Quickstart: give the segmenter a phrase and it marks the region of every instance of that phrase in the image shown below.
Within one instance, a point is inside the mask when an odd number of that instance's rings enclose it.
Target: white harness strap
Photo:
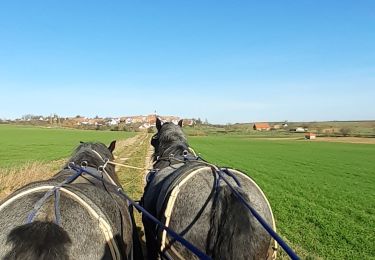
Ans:
[[[64,192],[67,194],[85,208],[90,214],[94,218],[98,220],[100,228],[104,234],[106,241],[108,244],[111,252],[112,258],[116,260],[120,260],[121,256],[117,245],[114,239],[114,235],[111,227],[109,223],[105,219],[98,215],[98,214],[91,206],[75,193],[65,188],[61,187],[59,191]],[[28,194],[41,191],[47,191],[54,188],[54,186],[44,185],[46,186],[41,186],[26,190],[19,193],[3,203],[0,207],[0,211],[13,202],[22,197]]]
[[[103,171],[106,175],[107,177],[113,185],[117,186],[117,184],[107,172],[105,169],[107,163],[111,161],[107,160],[109,161],[104,160],[104,158],[96,151],[92,149],[90,150],[99,157],[104,163],[103,167]]]
[[[104,158],[96,151],[92,149],[90,150],[97,155],[103,162],[105,162]]]
[[[204,167],[193,171],[190,173],[177,185],[173,189],[170,196],[169,195],[168,200],[166,208],[164,213],[165,219],[165,226],[169,227],[170,220],[175,202],[180,191],[180,187],[181,187],[190,179],[197,173],[204,170],[211,169],[210,167]],[[162,253],[166,246],[166,242],[167,232],[164,230],[162,234],[161,249],[160,247]]]

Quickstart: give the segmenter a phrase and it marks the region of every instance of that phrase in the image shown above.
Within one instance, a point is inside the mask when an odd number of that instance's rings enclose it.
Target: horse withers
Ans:
[[[213,169],[212,165],[195,156],[189,147],[187,140],[182,130],[182,120],[176,125],[169,122],[163,124],[158,118],[156,124],[158,132],[153,136],[151,143],[154,148],[154,171],[150,173],[143,197],[143,206],[161,221],[179,234],[208,256],[214,259],[274,259],[276,255],[274,241],[253,216],[238,199],[227,184],[223,181]],[[147,247],[147,253],[150,259],[164,258],[169,259],[196,259],[197,257],[183,245],[177,242],[154,224],[147,217],[143,217]],[[275,229],[273,214],[269,204],[262,191],[254,181],[246,175],[238,171],[229,169],[227,179],[240,195],[261,214],[268,224]]]
[[[76,149],[66,166],[52,178],[46,181],[34,182],[18,190],[0,203],[0,259],[11,259],[130,259],[142,257],[135,232],[135,225],[131,209],[129,209],[127,201],[120,198],[116,192],[116,187],[121,187],[113,165],[105,164],[106,160],[114,160],[112,153],[115,147],[115,141],[113,141],[108,148],[103,143],[81,143]],[[82,166],[93,175],[76,172],[71,166]],[[74,178],[72,182],[67,180]]]

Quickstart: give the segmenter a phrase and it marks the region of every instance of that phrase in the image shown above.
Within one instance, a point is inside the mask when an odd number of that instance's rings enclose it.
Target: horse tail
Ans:
[[[7,238],[7,244],[10,243],[13,247],[10,252],[6,255],[5,259],[9,260],[28,259],[43,260],[52,259],[65,260],[69,258],[68,253],[68,246],[72,243],[66,231],[56,224],[51,222],[33,221],[35,222],[30,223],[14,228],[9,234]]]
[[[218,188],[213,201],[211,219],[210,218],[211,225],[207,239],[207,253],[214,259],[252,259],[256,258],[257,253],[254,239],[257,239],[254,237],[256,226],[255,219],[246,209],[227,185],[223,185]],[[239,187],[234,188],[248,201],[248,197]]]

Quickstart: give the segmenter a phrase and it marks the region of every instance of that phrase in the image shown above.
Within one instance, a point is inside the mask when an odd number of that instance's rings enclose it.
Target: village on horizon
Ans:
[[[236,129],[242,129],[241,131],[248,129],[254,130],[256,132],[281,132],[304,133],[306,139],[315,139],[317,134],[321,135],[334,136],[338,135],[343,136],[356,135],[358,136],[371,135],[375,132],[375,120],[348,121],[294,122],[290,122],[286,120],[278,122],[246,122],[222,125],[209,123],[207,119],[203,121],[199,118],[185,118],[177,116],[167,116],[159,115],[155,113],[146,115],[111,117],[102,117],[96,116],[93,118],[77,115],[73,117],[62,117],[55,114],[48,116],[44,116],[28,114],[16,119],[0,119],[0,124],[32,125],[50,128],[53,127],[60,127],[84,129],[90,130],[137,131],[145,130],[150,131],[156,126],[156,118],[158,118],[163,122],[172,122],[176,125],[182,118],[184,127],[196,127],[201,128],[201,126],[225,128],[229,131]]]
[[[153,114],[147,115],[112,117],[106,117],[104,118],[97,116],[93,118],[78,115],[74,117],[61,117],[56,114],[50,116],[46,116],[34,115],[29,114],[13,120],[9,119],[0,119],[0,123],[27,123],[39,125],[57,125],[69,127],[86,126],[92,126],[96,127],[107,126],[111,127],[114,126],[119,126],[120,124],[131,125],[138,125],[139,129],[147,129],[156,126],[156,117],[160,118],[164,122],[172,122],[177,124],[179,120],[183,119],[184,125],[187,126],[192,126],[202,121],[199,119],[193,119],[183,118],[176,116],[165,116]]]

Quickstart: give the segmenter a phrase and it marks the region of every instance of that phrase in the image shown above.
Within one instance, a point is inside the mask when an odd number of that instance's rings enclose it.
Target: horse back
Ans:
[[[118,254],[118,260],[122,257],[119,252],[126,252],[125,258],[131,254],[132,240],[132,224],[131,217],[128,210],[127,203],[115,194],[86,183],[78,183],[66,185],[60,189],[60,197],[59,204],[61,219],[60,227],[66,234],[68,238],[62,247],[69,258],[78,259],[112,259],[113,253]],[[45,194],[49,190],[53,187],[58,184],[58,180],[53,180],[38,182],[30,184],[22,188],[3,201],[0,207],[0,226],[2,229],[0,236],[0,245],[5,245],[0,248],[0,258],[4,257],[15,248],[14,242],[22,237],[21,233],[16,236],[15,231],[26,224],[26,220],[29,214],[35,205]],[[52,223],[55,218],[54,203],[54,197],[52,196],[45,201],[33,220],[36,222]],[[36,244],[43,242],[35,240],[27,250],[33,250],[34,245],[38,251]]]
[[[179,168],[186,173],[181,174],[172,181],[165,182],[157,197],[155,210],[160,220],[192,243],[202,251],[208,254],[213,254],[211,246],[216,243],[220,247],[218,237],[221,233],[228,233],[226,239],[236,239],[237,250],[244,251],[242,259],[248,259],[249,243],[249,236],[258,241],[253,244],[253,251],[256,252],[254,259],[271,259],[275,257],[273,249],[275,245],[273,240],[247,210],[239,204],[234,212],[228,212],[237,199],[232,196],[232,200],[228,199],[230,191],[226,190],[225,183],[217,181],[217,176],[210,167],[202,165],[194,165],[190,170]],[[251,178],[239,171],[231,170],[241,184],[241,190],[250,204],[265,218],[266,222],[275,228],[272,211],[268,201],[261,189]],[[164,232],[159,230],[157,246],[163,253],[174,259],[192,259],[196,257],[182,245],[176,242]],[[228,230],[224,231],[225,221],[232,221]],[[232,185],[236,186],[235,180],[226,175]],[[253,226],[253,230],[248,230],[249,226]],[[223,204],[221,200],[228,200]]]

